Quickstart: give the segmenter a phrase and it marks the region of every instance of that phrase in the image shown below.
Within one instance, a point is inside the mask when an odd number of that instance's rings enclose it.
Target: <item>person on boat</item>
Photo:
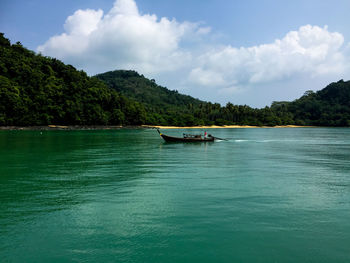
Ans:
[[[207,137],[207,132],[205,131],[204,136],[205,140]]]

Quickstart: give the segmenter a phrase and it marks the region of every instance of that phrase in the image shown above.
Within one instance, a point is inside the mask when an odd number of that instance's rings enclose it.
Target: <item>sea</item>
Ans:
[[[12,130],[0,131],[0,262],[175,262],[343,262],[350,262],[350,128],[253,128],[231,129],[207,129],[213,136],[225,139],[206,143],[165,143],[155,130],[148,129],[90,130]],[[162,133],[179,137],[184,133],[204,133],[205,129],[163,129]]]

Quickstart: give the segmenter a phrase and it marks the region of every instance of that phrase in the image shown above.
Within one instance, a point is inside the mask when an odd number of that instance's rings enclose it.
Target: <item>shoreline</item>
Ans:
[[[127,127],[132,128],[138,128],[136,127],[143,128],[140,126],[116,126],[90,125],[92,126],[84,125],[47,125],[45,126],[0,126],[0,130],[113,130],[122,129]]]
[[[107,126],[99,125],[90,125],[92,126],[86,125],[48,125],[44,126],[0,126],[0,130],[107,130],[130,129],[206,129],[229,128],[262,128],[314,128],[319,126],[307,126],[291,125],[269,126],[264,126],[242,125],[227,125],[219,126],[215,125],[207,126],[170,126],[150,125],[128,126],[111,125]]]
[[[183,126],[185,127],[177,126],[166,126],[148,125],[142,125],[145,126],[148,128],[161,129],[199,129],[228,128],[315,128],[319,126],[309,126],[291,125],[287,125],[269,126],[263,126],[243,125],[227,125],[219,126],[215,125],[209,126]]]

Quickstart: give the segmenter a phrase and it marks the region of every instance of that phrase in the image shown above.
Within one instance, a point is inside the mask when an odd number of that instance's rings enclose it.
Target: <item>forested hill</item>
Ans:
[[[133,98],[138,101],[148,105],[152,107],[163,107],[167,109],[172,109],[175,107],[186,107],[189,105],[197,106],[205,102],[203,102],[190,96],[181,94],[176,91],[173,91],[161,86],[157,85],[154,79],[150,80],[141,75],[134,71],[128,70],[116,70],[96,75],[96,77],[105,82],[110,88],[114,89],[124,95],[128,97]]]
[[[200,125],[266,125],[270,126],[295,124],[304,125],[339,126],[350,126],[350,82],[338,81],[317,92],[307,91],[301,98],[291,102],[274,102],[271,106],[260,109],[255,109],[245,105],[234,105],[228,102],[224,107],[217,103],[204,102],[189,96],[180,94],[176,91],[171,91],[156,84],[154,80],[149,80],[136,72],[132,71],[114,71],[100,74],[95,77],[90,77],[83,71],[78,71],[72,65],[67,65],[56,59],[38,55],[22,46],[19,42],[13,44],[0,33],[0,125],[6,125],[29,126],[55,124],[70,125],[138,125],[142,124],[159,125],[193,126]]]
[[[88,77],[85,72],[76,70],[72,65],[66,65],[57,59],[40,56],[23,47],[19,42],[11,45],[10,41],[0,34],[0,125],[17,125],[25,126],[55,124],[72,125],[134,125],[146,123],[146,112],[143,105],[128,98],[109,88],[101,81],[96,78]]]
[[[274,102],[271,107],[273,110],[278,111],[283,109],[293,114],[294,121],[298,124],[305,125],[332,126],[350,126],[350,81],[345,81],[341,80],[330,84],[325,88],[317,92],[309,91],[311,90],[305,92],[304,96],[292,102]]]
[[[180,114],[181,118],[174,116],[163,119],[158,119],[158,123],[162,124],[167,123],[172,123],[178,125],[210,124],[225,125],[223,124],[264,125],[286,125],[290,124],[328,126],[350,126],[350,81],[344,82],[343,80],[329,85],[325,88],[317,92],[310,91],[306,91],[302,97],[292,102],[274,102],[270,107],[266,107],[262,109],[254,109],[248,106],[234,105],[230,103],[223,107],[218,104],[207,103],[165,88],[157,85],[154,81],[148,79],[134,71],[119,70],[96,75],[110,87],[140,102],[144,103],[148,112],[155,111],[163,116],[168,114],[175,110],[179,114],[179,107],[181,107],[180,113],[186,112],[185,116]]]

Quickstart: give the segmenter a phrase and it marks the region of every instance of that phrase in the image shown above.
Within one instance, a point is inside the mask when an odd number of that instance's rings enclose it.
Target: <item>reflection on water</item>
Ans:
[[[214,129],[209,133],[229,140],[210,143],[164,143],[155,130],[74,131],[0,131],[0,257],[11,262],[60,262],[64,261],[129,262],[178,262],[189,261],[216,262],[344,262],[349,261],[348,246],[350,242],[350,222],[348,214],[350,203],[350,129]],[[167,134],[176,136],[188,130],[168,130]]]

